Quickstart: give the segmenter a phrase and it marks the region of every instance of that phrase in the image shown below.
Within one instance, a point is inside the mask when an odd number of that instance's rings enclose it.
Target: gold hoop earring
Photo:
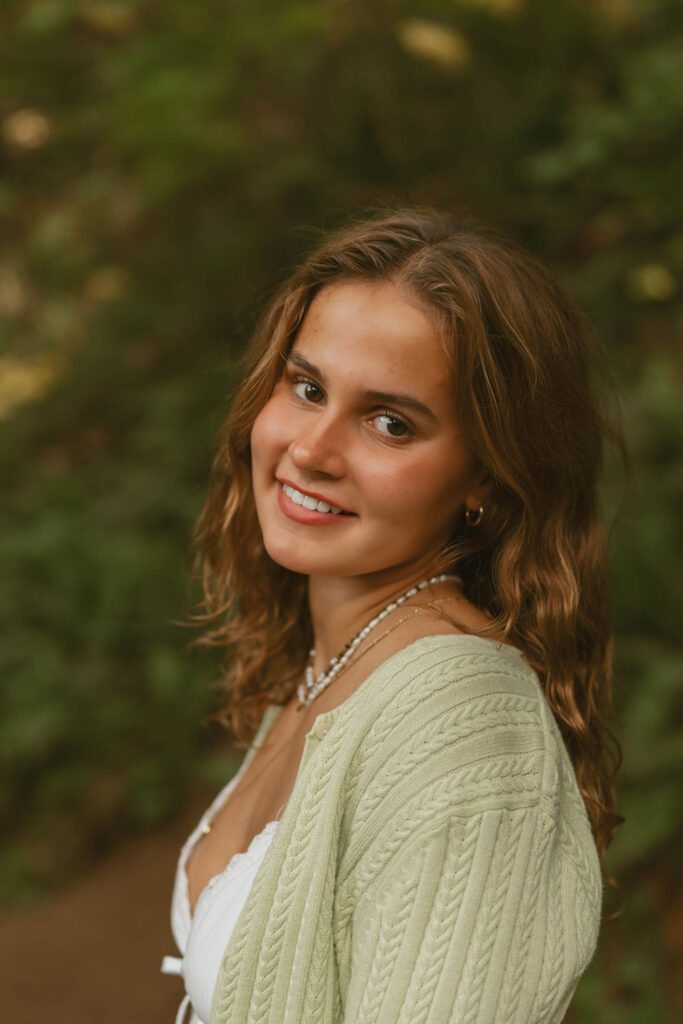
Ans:
[[[468,527],[475,527],[479,525],[483,517],[484,509],[480,502],[478,509],[477,511],[467,508],[465,512],[465,520]]]

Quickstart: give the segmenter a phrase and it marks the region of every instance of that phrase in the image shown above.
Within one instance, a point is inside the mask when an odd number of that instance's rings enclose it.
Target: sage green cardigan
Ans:
[[[579,977],[595,950],[601,905],[601,871],[589,824],[570,761],[537,679],[516,649],[466,635],[441,635],[420,639],[386,661],[338,708],[318,716],[306,740],[294,790],[227,946],[214,997],[211,1024],[536,1024],[561,1021]],[[281,708],[269,707],[254,742],[260,744]]]

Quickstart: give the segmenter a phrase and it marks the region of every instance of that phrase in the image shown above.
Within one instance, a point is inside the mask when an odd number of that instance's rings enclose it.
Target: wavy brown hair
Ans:
[[[504,634],[522,652],[539,677],[570,754],[601,854],[620,820],[615,813],[613,781],[619,754],[608,725],[611,684],[611,632],[607,593],[605,538],[598,514],[597,489],[605,427],[597,407],[591,375],[597,344],[585,321],[549,270],[538,260],[491,229],[444,212],[410,208],[362,221],[332,236],[299,268],[273,301],[254,333],[243,380],[219,439],[208,500],[197,525],[195,538],[205,597],[198,618],[207,628],[205,641],[227,647],[227,703],[222,717],[240,743],[248,743],[267,703],[286,703],[302,671],[312,638],[304,578],[275,564],[264,550],[251,489],[250,435],[255,419],[270,396],[313,297],[331,281],[392,281],[410,290],[436,318],[453,367],[453,384],[462,433],[472,453],[489,471],[493,484],[482,523],[475,529],[457,528],[441,564],[457,568],[466,596],[492,619],[490,631]]]

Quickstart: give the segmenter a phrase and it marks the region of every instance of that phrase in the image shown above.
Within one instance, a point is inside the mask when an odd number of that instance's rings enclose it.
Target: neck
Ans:
[[[377,574],[360,577],[341,578],[309,577],[308,596],[316,654],[314,668],[315,673],[323,671],[332,657],[338,655],[347,642],[391,601],[400,596],[413,585],[435,574],[425,565],[414,567],[408,571]]]

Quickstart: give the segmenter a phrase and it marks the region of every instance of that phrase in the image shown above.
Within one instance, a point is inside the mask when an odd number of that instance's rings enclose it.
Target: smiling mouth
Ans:
[[[344,510],[325,501],[304,493],[290,485],[285,483],[280,483],[284,492],[293,503],[308,510],[344,516],[350,516],[354,514]]]

